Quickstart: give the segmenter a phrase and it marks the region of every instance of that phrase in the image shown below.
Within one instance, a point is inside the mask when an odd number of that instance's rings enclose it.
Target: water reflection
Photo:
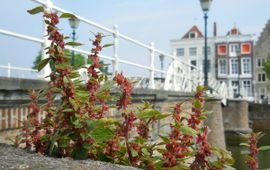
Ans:
[[[240,147],[239,144],[241,141],[241,140],[236,138],[229,135],[226,135],[227,149],[227,150],[231,151],[236,162],[235,163],[234,167],[238,170],[249,170],[246,163],[245,162],[245,155],[241,154],[241,151],[245,150],[245,147]],[[261,151],[258,156],[259,164],[259,169],[266,169],[270,170],[270,150],[266,151]],[[270,145],[270,130],[261,130],[255,129],[255,131],[262,131],[266,134],[260,141],[258,145],[261,146]]]

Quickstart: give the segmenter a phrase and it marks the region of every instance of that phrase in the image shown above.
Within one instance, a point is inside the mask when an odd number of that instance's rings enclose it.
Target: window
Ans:
[[[247,94],[247,96],[251,96],[252,95],[251,86],[251,81],[249,80],[244,80],[243,83],[243,87]]]
[[[197,54],[197,48],[193,47],[191,48],[189,48],[189,55],[192,56],[196,56]]]
[[[209,56],[211,53],[211,48],[209,47],[207,47],[207,55]],[[205,48],[206,47],[202,47],[203,56],[204,56]]]
[[[190,32],[189,34],[189,38],[192,39],[193,38],[197,38],[197,33],[195,32]]]
[[[258,82],[266,82],[266,77],[265,73],[259,73],[258,76]]]
[[[233,43],[235,44],[230,44],[229,47],[229,55],[233,57],[236,57],[237,55],[237,50],[241,50],[238,48],[240,48],[239,44]]]
[[[184,48],[177,48],[176,51],[177,56],[184,56]]]
[[[264,61],[265,63],[265,58],[257,58],[257,67],[263,67]]]
[[[239,72],[239,64],[238,59],[231,59],[231,74],[238,74]]]
[[[225,74],[226,76],[227,72],[227,60],[225,59],[220,59],[219,58],[218,63],[219,74]]]
[[[244,54],[250,54],[251,52],[251,43],[242,43],[241,46],[241,53]]]
[[[259,91],[260,99],[264,99],[266,96],[266,88],[259,88]]]
[[[243,74],[251,74],[251,59],[249,58],[244,58],[242,59],[243,65]]]
[[[239,93],[238,89],[239,83],[239,81],[232,81],[231,84],[232,82],[233,94],[234,98],[238,97]]]
[[[217,46],[218,50],[216,51],[218,51],[218,55],[226,55],[227,53],[227,45],[225,44],[221,44]]]
[[[191,60],[190,64],[196,67],[197,63],[196,64],[196,60]],[[194,70],[195,68],[191,66],[191,70]]]

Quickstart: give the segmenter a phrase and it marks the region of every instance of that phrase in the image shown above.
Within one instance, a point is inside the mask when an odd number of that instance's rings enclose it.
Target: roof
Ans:
[[[188,39],[189,37],[189,33],[194,32],[198,33],[197,34],[197,37],[195,38],[200,38],[205,37],[203,35],[196,25],[193,25],[189,31],[181,38],[184,39]]]
[[[235,26],[229,31],[228,31],[227,35],[241,35],[241,33],[239,29]]]

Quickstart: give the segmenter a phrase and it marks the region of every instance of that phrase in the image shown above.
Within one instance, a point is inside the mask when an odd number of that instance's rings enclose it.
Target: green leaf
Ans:
[[[69,74],[69,78],[73,79],[79,77],[80,77],[80,76],[79,72],[75,71],[72,71],[70,75]]]
[[[41,141],[44,142],[48,141],[50,136],[49,134],[46,134],[41,137]]]
[[[241,154],[246,155],[250,153],[250,151],[248,150],[243,150],[242,149]]]
[[[66,136],[63,136],[59,139],[58,144],[59,147],[64,147],[62,148],[68,147],[71,139],[70,138],[68,135],[64,135]]]
[[[270,146],[263,146],[259,147],[259,150],[262,151],[270,150]]]
[[[201,107],[201,102],[198,100],[196,100],[194,104],[194,107],[200,109]]]
[[[141,150],[144,155],[149,155],[149,153],[147,149],[146,148],[142,148],[142,150]]]
[[[167,137],[159,135],[159,136],[165,143],[169,143],[170,141]]]
[[[77,42],[76,42],[67,42],[66,45],[75,46],[80,46],[84,44]]]
[[[97,93],[102,93],[102,92],[110,90],[115,84],[116,82],[112,80],[107,80],[109,81],[105,81],[104,83],[100,88]]]
[[[179,129],[183,134],[188,135],[195,136],[198,132],[195,130],[189,127],[181,126]]]
[[[71,108],[67,108],[67,109],[62,110],[62,112],[73,112],[75,111]]]
[[[148,109],[144,110],[136,116],[141,119],[146,119],[154,117],[154,116],[162,114],[157,110],[151,109]]]
[[[68,13],[62,13],[60,16],[60,18],[77,18],[74,14]]]
[[[37,67],[38,71],[40,71],[49,63],[50,59],[51,58],[47,58],[41,61],[40,62]]]
[[[138,156],[138,153],[134,150],[131,151],[132,157],[134,157]]]
[[[81,160],[89,158],[88,157],[87,149],[83,148],[85,147],[80,146],[76,146],[73,150],[72,152],[72,156],[74,159]]]
[[[43,6],[39,6],[30,10],[27,10],[27,12],[33,15],[34,14],[41,13],[39,12],[44,12],[44,10]]]
[[[103,45],[103,48],[109,47],[115,45],[113,44],[107,44]]]
[[[158,120],[163,119],[167,117],[171,116],[171,114],[160,114],[156,116],[157,121]]]
[[[246,143],[240,143],[240,146],[244,146],[249,147],[250,145]]]
[[[108,128],[95,128],[90,134],[91,137],[97,142],[101,143],[114,137],[114,134],[112,130]]]

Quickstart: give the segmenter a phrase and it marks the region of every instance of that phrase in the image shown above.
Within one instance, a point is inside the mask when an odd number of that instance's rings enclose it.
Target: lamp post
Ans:
[[[204,86],[207,87],[208,87],[208,68],[207,64],[208,59],[206,58],[208,58],[207,49],[207,23],[208,15],[207,15],[209,11],[211,3],[212,3],[212,0],[200,0],[201,7],[204,14],[204,19],[205,31],[204,44],[205,42],[204,51]]]
[[[240,44],[236,49],[236,56],[238,59],[237,58],[238,64],[238,91],[236,97],[238,98],[242,97],[240,93],[240,84],[241,86],[240,81],[240,76],[241,68],[240,70],[241,66],[241,61],[240,63],[241,59],[241,55]]]
[[[163,65],[164,67],[163,63],[164,65],[163,61],[164,63],[164,57],[166,57],[162,54],[160,54],[159,57],[161,64],[161,71],[163,71]],[[161,82],[163,78],[163,72],[161,72]]]
[[[73,43],[77,38],[76,35],[76,31],[75,31],[79,26],[80,20],[76,18],[69,18],[69,23],[71,28],[73,29],[72,34],[72,39]],[[75,53],[73,50],[72,52],[71,65],[74,66],[75,62],[74,56],[75,58]],[[73,47],[74,49],[74,46]]]

